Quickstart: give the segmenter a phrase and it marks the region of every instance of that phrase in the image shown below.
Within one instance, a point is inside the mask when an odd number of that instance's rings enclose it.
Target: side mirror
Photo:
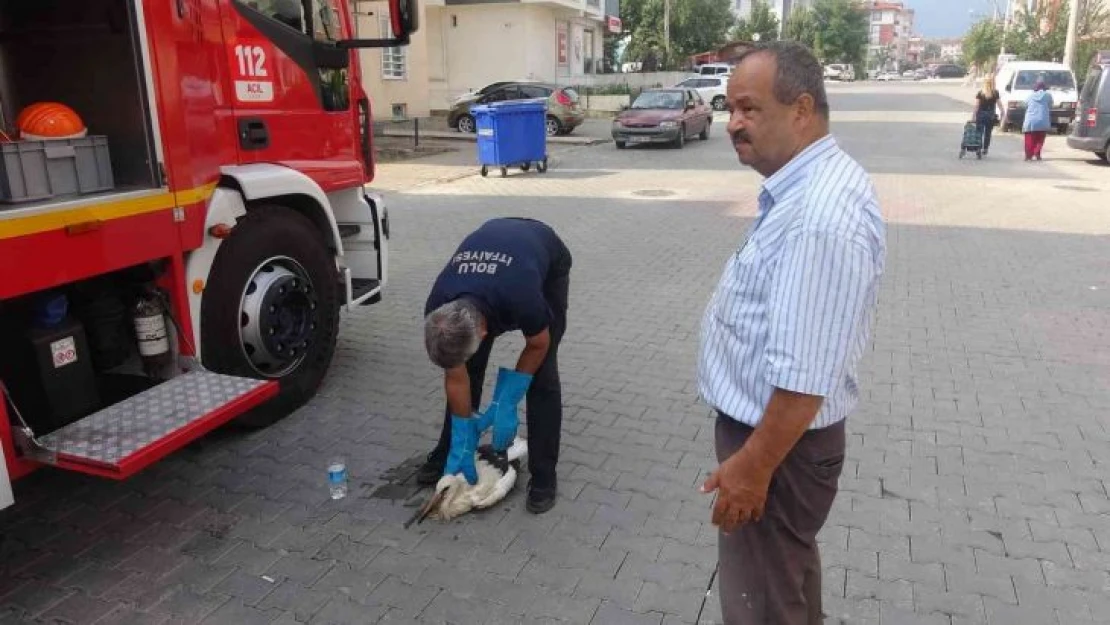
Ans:
[[[630,109],[630,105],[628,104],[621,104],[619,110],[622,111],[628,110]]]
[[[335,45],[342,49],[402,47],[409,45],[411,35],[419,30],[419,11],[418,0],[388,0],[388,8],[393,38],[383,39],[353,39],[340,41]]]

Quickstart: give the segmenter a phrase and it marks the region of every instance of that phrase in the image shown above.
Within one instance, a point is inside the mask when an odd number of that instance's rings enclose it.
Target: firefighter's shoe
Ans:
[[[435,486],[443,476],[445,464],[443,460],[437,461],[430,454],[428,458],[419,468],[416,473],[416,481],[418,485],[425,486]]]
[[[540,487],[535,485],[533,481],[529,481],[526,503],[526,509],[533,514],[542,514],[552,509],[557,501],[557,488],[553,485],[549,487]]]

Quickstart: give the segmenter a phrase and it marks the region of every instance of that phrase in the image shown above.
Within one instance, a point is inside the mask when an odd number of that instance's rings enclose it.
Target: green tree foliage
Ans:
[[[606,32],[603,38],[603,59],[604,67],[602,68],[604,73],[611,73],[618,70],[621,66],[619,45],[621,41],[622,35],[618,33],[612,33]]]
[[[940,58],[942,51],[941,46],[934,42],[929,42],[924,46],[923,55],[923,60],[936,60]]]
[[[625,53],[625,61],[643,61],[645,71],[678,66],[689,55],[716,49],[726,43],[728,33],[735,23],[729,0],[670,0],[670,58],[666,57],[664,35],[664,0],[622,0],[621,5],[621,17],[624,29],[630,36],[630,41]]]
[[[888,45],[873,52],[870,57],[870,67],[880,70],[886,69],[894,59],[894,45]]]
[[[814,11],[807,7],[800,7],[792,10],[783,28],[783,38],[801,43],[812,49],[816,49],[817,33],[817,23]]]
[[[1110,15],[1103,0],[1080,0],[1079,40],[1072,68],[1079,83],[1084,82],[1091,60],[1098,51],[1110,49]]]
[[[863,68],[869,36],[870,16],[865,4],[850,0],[818,0],[813,9],[816,26],[815,54],[825,63],[852,63],[859,71]]]
[[[735,17],[731,9],[731,0],[672,0],[672,17],[674,21],[671,28],[672,44],[683,56],[717,49],[728,41],[727,37],[735,22]]]
[[[999,53],[1003,36],[1001,25],[996,21],[989,19],[983,19],[973,25],[964,38],[962,45],[963,57],[974,67],[981,70],[991,65]]]
[[[740,19],[732,32],[731,39],[735,41],[755,41],[758,34],[758,41],[772,41],[778,39],[780,25],[778,18],[765,0],[753,0],[750,16],[746,19]]]
[[[1057,61],[1062,59],[1064,52],[1068,19],[1067,5],[1063,3],[1058,9],[1046,3],[1041,3],[1035,11],[1017,14],[1010,28],[1002,38],[1007,51],[1016,54],[1024,60]]]

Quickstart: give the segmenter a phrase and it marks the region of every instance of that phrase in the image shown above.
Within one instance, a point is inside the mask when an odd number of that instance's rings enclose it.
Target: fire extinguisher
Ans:
[[[172,360],[169,338],[165,321],[166,310],[160,297],[154,292],[148,290],[139,296],[132,310],[138,346],[144,369],[149,376],[159,378]]]

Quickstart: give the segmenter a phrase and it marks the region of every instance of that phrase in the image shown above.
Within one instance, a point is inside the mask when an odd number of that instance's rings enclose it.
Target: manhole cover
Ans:
[[[1097,192],[1099,189],[1091,187],[1078,186],[1072,185],[1054,185],[1054,187],[1063,190],[1068,190],[1086,192]]]
[[[643,190],[638,190],[633,192],[633,195],[643,197],[651,197],[655,198],[662,197],[667,197],[675,195],[675,192],[661,189],[647,189]]]

